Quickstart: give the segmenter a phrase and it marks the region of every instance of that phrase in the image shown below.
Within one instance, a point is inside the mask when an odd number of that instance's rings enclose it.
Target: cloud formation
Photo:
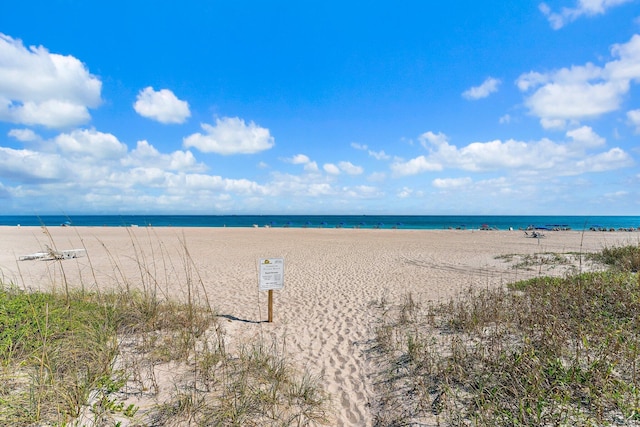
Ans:
[[[51,198],[53,194],[62,207],[80,212],[99,212],[108,207],[119,207],[124,211],[143,211],[147,209],[156,212],[165,209],[174,211],[202,209],[203,200],[209,206],[215,205],[222,209],[230,199],[229,194],[242,195],[249,197],[264,195],[267,191],[261,184],[245,179],[228,179],[220,176],[205,174],[207,167],[197,161],[191,152],[178,150],[171,153],[162,153],[146,141],[139,141],[135,149],[128,151],[127,147],[113,135],[90,129],[62,133],[50,140],[44,141],[48,151],[0,147],[0,177],[2,188],[8,197]],[[23,132],[11,132],[17,138],[24,136]],[[36,139],[42,138],[35,134]]]
[[[348,161],[340,161],[338,164],[339,168],[343,171],[349,175],[359,175],[363,173],[363,168],[359,166],[357,166]]]
[[[171,90],[163,89],[156,91],[151,87],[147,87],[140,91],[134,104],[135,111],[142,116],[159,122],[165,124],[177,124],[184,123],[191,114],[188,103],[177,98]]]
[[[316,172],[319,170],[316,161],[311,161],[309,157],[303,154],[298,154],[290,158],[284,160],[287,162],[296,165],[304,165],[304,170],[310,172]]]
[[[200,125],[206,134],[196,133],[184,138],[183,143],[184,147],[188,148],[193,147],[204,153],[215,153],[224,155],[239,154],[254,154],[272,148],[275,144],[274,139],[270,134],[269,129],[263,128],[251,122],[247,125],[244,120],[237,117],[225,117],[219,120],[217,117],[215,126],[204,123]]]
[[[323,165],[323,170],[327,173],[331,175],[339,175],[340,173],[340,168],[334,164],[332,163],[328,163]]]
[[[366,151],[368,152],[368,155],[378,160],[388,160],[392,157],[387,154],[386,154],[384,150],[377,151],[377,152],[370,149],[369,148],[366,144],[361,144],[357,143],[353,142],[355,143],[351,143],[351,147],[357,150]]]
[[[469,89],[462,93],[462,95],[465,99],[472,100],[476,100],[488,97],[489,95],[498,91],[498,87],[501,82],[500,80],[495,78],[489,77],[480,85]]]
[[[595,118],[619,109],[624,98],[630,90],[631,83],[640,79],[640,35],[634,35],[627,43],[614,45],[611,49],[611,54],[615,59],[600,67],[590,63],[580,66],[574,66],[544,73],[532,72],[522,74],[516,81],[517,86],[525,95],[525,104],[531,114],[540,118],[541,125],[546,129],[564,129],[568,121],[578,123],[582,120]]]
[[[185,151],[177,150],[169,154],[161,153],[145,139],[137,142],[136,148],[132,150],[129,156],[121,162],[123,166],[134,167],[149,167],[183,172],[187,171],[202,172],[207,169],[205,165],[197,162],[193,154],[189,151]]]
[[[69,171],[65,165],[66,160],[57,154],[43,153],[32,150],[18,150],[6,147],[0,147],[0,177],[4,180],[3,184],[9,184],[13,182],[18,182],[23,185],[28,185],[49,182],[58,182],[63,180],[67,176]]]
[[[101,80],[90,74],[86,67],[75,57],[52,54],[42,46],[26,48],[21,41],[0,33],[0,121],[26,125],[38,125],[50,128],[65,128],[79,125],[88,122],[91,117],[88,109],[98,107],[101,102]]]
[[[127,152],[127,145],[121,142],[112,134],[99,132],[94,130],[75,130],[69,133],[64,133],[57,136],[54,141],[61,153],[70,157],[78,159],[89,160],[95,162],[102,162],[110,160],[118,160],[124,156]]]
[[[437,178],[433,180],[432,185],[437,188],[444,189],[452,189],[466,187],[473,183],[473,180],[469,177],[463,177],[461,178]]]
[[[634,109],[636,110],[631,110],[627,112],[626,116],[630,123],[635,129],[635,133],[638,134],[640,133],[640,109]]]
[[[592,152],[605,145],[605,140],[594,132],[590,127],[584,126],[565,133],[569,142],[555,142],[545,138],[537,141],[527,142],[510,139],[505,141],[495,140],[484,142],[474,142],[460,148],[450,144],[445,134],[428,132],[422,135],[421,140],[425,148],[429,151],[429,155],[421,155],[407,161],[396,161],[390,166],[395,176],[403,176],[416,175],[421,173],[442,171],[446,169],[455,169],[473,172],[503,171],[516,174],[521,171],[531,174],[544,173],[548,176],[569,176],[592,172],[599,172],[633,166],[634,162],[631,156],[623,150],[616,147],[606,151]],[[437,181],[441,185],[450,181]]]
[[[553,12],[549,6],[545,3],[540,3],[539,9],[547,18],[552,28],[556,30],[560,29],[566,25],[578,19],[583,16],[588,16],[588,17],[605,14],[608,9],[633,1],[634,0],[578,0],[576,6],[572,8],[563,7],[560,12]]]

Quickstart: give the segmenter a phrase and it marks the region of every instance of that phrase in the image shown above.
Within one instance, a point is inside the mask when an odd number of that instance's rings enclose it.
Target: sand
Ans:
[[[371,369],[365,353],[370,346],[377,315],[371,304],[384,299],[391,303],[400,301],[409,291],[418,302],[445,300],[470,287],[496,286],[541,273],[516,269],[495,256],[549,252],[592,252],[607,246],[639,243],[640,233],[549,231],[543,239],[526,238],[522,231],[323,229],[263,228],[159,228],[52,227],[45,231],[38,227],[0,227],[0,271],[3,280],[28,289],[61,288],[64,283],[87,289],[121,289],[127,287],[152,286],[150,278],[160,279],[158,287],[161,294],[173,298],[185,298],[185,281],[190,280],[201,288],[218,314],[230,339],[238,341],[265,334],[278,337],[299,368],[321,377],[322,384],[333,397],[336,414],[330,425],[343,426],[371,425],[370,403],[374,393]],[[284,289],[274,292],[274,323],[267,323],[267,293],[258,291],[258,259],[280,257],[285,259]],[[20,256],[45,250],[45,244],[59,250],[86,249],[88,256],[60,261],[18,261]],[[544,273],[563,274],[559,267]]]

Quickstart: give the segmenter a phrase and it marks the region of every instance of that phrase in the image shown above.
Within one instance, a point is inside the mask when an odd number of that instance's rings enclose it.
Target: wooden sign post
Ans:
[[[284,288],[284,258],[267,258],[259,260],[259,291],[268,291],[268,322],[273,323],[273,290],[280,290]]]
[[[272,323],[273,321],[273,290],[271,289],[269,290],[268,291],[268,323]]]

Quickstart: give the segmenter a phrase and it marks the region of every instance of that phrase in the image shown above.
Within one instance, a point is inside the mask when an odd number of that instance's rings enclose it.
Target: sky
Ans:
[[[0,23],[0,215],[93,214],[211,214],[588,215],[640,215],[640,0],[454,1],[350,1],[320,0],[148,1],[25,0],[3,2]]]

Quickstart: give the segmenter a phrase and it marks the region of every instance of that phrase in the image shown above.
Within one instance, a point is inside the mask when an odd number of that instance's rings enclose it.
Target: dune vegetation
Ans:
[[[424,306],[415,302],[410,293],[399,305],[377,302],[383,314],[376,330],[376,346],[372,351],[379,367],[377,386],[379,399],[374,407],[376,426],[403,425],[568,426],[640,425],[640,275],[640,246],[606,248],[599,253],[586,256],[607,266],[605,271],[572,274],[565,277],[539,277],[510,284],[504,288],[472,289],[447,303]]]

